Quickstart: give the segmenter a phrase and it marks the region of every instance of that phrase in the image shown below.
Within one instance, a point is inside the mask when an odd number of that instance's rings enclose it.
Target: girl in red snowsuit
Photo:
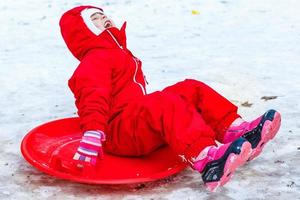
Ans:
[[[68,47],[72,53],[80,62],[69,82],[69,86],[75,97],[83,133],[83,137],[73,159],[82,165],[87,163],[96,164],[97,158],[102,157],[102,144],[106,152],[122,156],[141,156],[152,152],[161,146],[167,144],[193,168],[201,173],[206,186],[212,191],[228,181],[237,167],[254,158],[260,153],[265,143],[274,137],[280,127],[280,114],[274,110],[270,110],[260,117],[250,122],[243,121],[237,113],[237,107],[204,83],[196,80],[188,79],[151,94],[147,94],[145,84],[145,78],[142,71],[142,62],[129,51],[126,45],[125,22],[120,29],[116,28],[112,20],[108,19],[101,8],[89,6],[80,6],[67,11],[60,20],[61,32]],[[218,147],[215,142],[216,140],[223,144]]]

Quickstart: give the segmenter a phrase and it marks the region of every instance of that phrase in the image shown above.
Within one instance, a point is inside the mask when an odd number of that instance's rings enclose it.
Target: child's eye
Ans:
[[[91,19],[93,20],[92,21],[99,19],[99,17],[95,17]]]

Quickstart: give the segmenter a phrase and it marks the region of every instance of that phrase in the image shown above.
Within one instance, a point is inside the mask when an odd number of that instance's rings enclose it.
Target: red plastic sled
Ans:
[[[121,184],[145,182],[152,181],[170,176],[179,172],[187,166],[181,161],[179,157],[174,154],[169,147],[163,147],[149,155],[141,157],[121,157],[115,156],[105,153],[105,157],[103,160],[99,160],[96,167],[86,167],[80,170],[72,165],[72,158],[81,138],[81,134],[79,126],[79,118],[66,118],[46,123],[30,131],[23,139],[21,146],[21,150],[23,155],[28,162],[41,171],[51,175],[57,177],[83,183],[96,184]]]

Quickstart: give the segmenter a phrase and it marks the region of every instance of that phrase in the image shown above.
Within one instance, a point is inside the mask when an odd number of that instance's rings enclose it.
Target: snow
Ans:
[[[0,67],[1,71],[0,82],[0,156],[0,199],[162,199],[300,199],[300,88],[300,16],[299,12],[300,2],[296,0],[254,0],[250,1],[216,0],[205,1],[201,0],[170,1],[153,0],[145,1],[131,0],[121,1],[113,0],[109,1],[25,0],[21,1],[1,0],[0,5]],[[101,6],[110,14],[119,27],[125,19],[128,23],[127,30],[128,46],[143,62],[143,68],[149,82],[148,91],[154,91],[187,78],[194,78],[207,83],[240,107],[239,112],[246,119],[251,119],[271,108],[279,110],[282,114],[282,126],[276,138],[266,146],[260,157],[239,169],[228,184],[214,193],[207,192],[203,186],[200,174],[188,169],[174,176],[156,182],[137,185],[87,185],[70,182],[53,178],[36,170],[23,159],[19,149],[21,141],[25,134],[37,125],[55,119],[74,116],[76,111],[73,97],[67,86],[67,82],[78,62],[66,48],[59,31],[58,21],[63,12],[75,6],[86,4]],[[261,100],[262,96],[277,96],[276,100]],[[240,105],[248,101],[253,106],[247,107]],[[200,14],[192,15],[192,10],[200,11]]]

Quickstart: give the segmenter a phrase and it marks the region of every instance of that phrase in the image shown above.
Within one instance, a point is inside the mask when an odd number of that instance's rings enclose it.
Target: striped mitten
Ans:
[[[76,152],[72,158],[78,162],[78,167],[83,167],[85,163],[86,164],[89,163],[94,166],[96,165],[97,159],[98,158],[103,159],[103,157],[102,142],[105,141],[105,133],[101,131],[91,131],[91,130],[85,132],[81,140],[78,148]]]

